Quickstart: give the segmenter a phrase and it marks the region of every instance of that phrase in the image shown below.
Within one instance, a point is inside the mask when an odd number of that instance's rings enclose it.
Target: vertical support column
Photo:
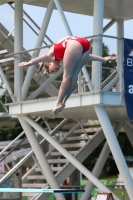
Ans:
[[[60,15],[64,25],[69,36],[70,34],[72,37],[72,33],[69,26],[65,16],[63,10],[59,1],[60,0],[54,0],[55,3]]]
[[[117,58],[118,56],[117,62],[117,66],[119,78],[119,81],[117,85],[117,90],[118,92],[122,92],[124,91],[124,87],[123,74],[123,70],[124,54],[124,50],[123,39],[122,39],[124,36],[124,24],[123,20],[117,20],[117,37],[121,38],[117,40]]]
[[[116,137],[110,121],[106,112],[104,106],[99,105],[95,105],[94,107],[97,115],[102,127],[107,141],[114,158],[115,161],[121,175],[125,184],[125,186],[127,190],[129,196],[132,200],[133,194],[133,189],[132,191],[133,185],[133,181],[132,179],[126,163],[123,155]]]
[[[50,21],[50,17],[51,17],[54,6],[54,1],[52,0],[50,0],[45,16],[43,21],[39,35],[36,43],[35,48],[40,47],[42,44],[44,37],[45,36],[49,21]],[[35,72],[35,65],[30,67],[29,66],[28,71],[23,85],[22,92],[22,100],[25,100],[26,98],[27,93],[30,85],[31,80]],[[32,59],[38,56],[39,54],[39,49],[38,51],[34,51],[32,58]]]
[[[46,159],[44,154],[39,144],[31,126],[24,120],[20,117],[18,117],[21,124],[24,130],[33,150],[40,165],[44,175],[45,175],[46,179],[48,182],[51,188],[61,189],[60,188],[58,184],[48,163],[47,159]],[[62,194],[55,194],[57,200],[65,200],[64,195]]]
[[[97,161],[93,169],[92,174],[96,176],[96,177],[100,177],[99,176],[104,166],[110,152],[109,146],[107,142],[106,142],[103,148]],[[86,192],[82,194],[81,199],[79,200],[88,200],[88,199],[91,194],[92,190],[94,186],[94,184],[90,181],[89,180],[85,188],[85,190]],[[115,130],[116,135],[118,135],[123,122],[118,122],[120,123],[115,123],[114,128],[114,132]]]
[[[93,34],[95,35],[99,34],[103,34],[103,24],[104,4],[104,0],[94,0],[94,13],[93,30]],[[99,61],[93,61],[92,64],[92,82],[94,86],[94,90],[100,90],[101,86],[101,81],[102,67],[102,63]],[[102,56],[102,37],[98,36],[100,37],[93,38],[93,49],[92,53],[97,55]]]
[[[15,29],[14,46],[14,51],[15,53],[21,51],[23,47],[23,1],[21,0],[16,0],[15,3]],[[21,101],[21,91],[23,80],[23,69],[17,67],[18,63],[22,61],[22,55],[17,55],[16,57],[15,55],[14,66],[14,93],[17,101]]]

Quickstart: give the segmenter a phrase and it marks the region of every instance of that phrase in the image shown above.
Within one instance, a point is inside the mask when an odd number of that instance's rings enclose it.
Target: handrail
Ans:
[[[10,147],[11,147],[11,145],[15,142],[21,137],[23,136],[25,132],[24,131],[18,135],[12,142],[8,145],[0,152],[0,156],[2,156],[3,153]],[[38,121],[42,118],[40,117],[38,117],[35,121],[37,122]]]
[[[28,52],[38,50],[45,48],[51,47],[53,45],[46,45],[46,46],[35,48],[27,50],[22,51],[15,53],[9,54],[4,56],[5,58],[12,57],[16,55]]]
[[[121,37],[113,36],[101,34],[95,34],[97,35],[93,35],[84,37],[85,38],[91,38],[100,37],[104,37],[116,39],[120,39],[120,40],[125,38]]]
[[[8,155],[9,155],[22,143],[27,139],[26,135],[21,141],[8,152],[5,156],[0,159],[0,163],[1,162],[5,159],[6,159]]]
[[[11,145],[21,137],[24,135],[24,131],[18,135],[14,140],[9,143],[10,144],[6,146],[0,153],[0,158],[4,152],[10,147],[11,147]]]
[[[116,76],[117,72],[117,71],[114,67],[113,71],[114,70],[110,75],[111,76],[106,77],[108,78],[106,79],[102,82],[101,87],[102,89],[106,84],[107,86],[107,82],[108,83]]]
[[[53,45],[48,45],[40,47],[27,50],[14,53],[10,54],[4,56],[5,58],[14,56],[15,55],[21,54],[27,52],[38,50],[45,48],[51,47]],[[100,34],[96,34],[98,35],[94,35],[85,37],[83,38],[89,38],[100,37],[98,36],[102,37],[105,37],[119,39],[124,39],[119,37],[109,36]]]

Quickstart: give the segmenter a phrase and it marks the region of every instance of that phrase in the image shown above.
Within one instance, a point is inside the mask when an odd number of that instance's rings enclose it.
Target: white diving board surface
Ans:
[[[110,119],[113,120],[119,120],[128,119],[124,98],[124,93],[112,92],[99,91],[95,92],[88,92],[79,94],[75,94],[71,95],[71,96],[66,103],[66,106],[62,112],[58,115],[57,114],[57,118],[72,118],[77,119],[75,118],[84,119],[89,119],[89,118],[93,120],[97,119],[97,116],[94,107],[96,105],[100,105],[104,106]],[[25,115],[38,116],[54,118],[53,114],[52,113],[52,109],[54,108],[57,97],[52,97],[50,98],[38,99],[20,102],[17,102],[9,104],[9,113],[13,115],[21,115],[21,114]]]
[[[0,188],[0,192],[4,193],[8,192],[15,193],[52,193],[50,194],[57,193],[81,193],[85,192],[85,190],[71,189],[42,189],[26,188]]]

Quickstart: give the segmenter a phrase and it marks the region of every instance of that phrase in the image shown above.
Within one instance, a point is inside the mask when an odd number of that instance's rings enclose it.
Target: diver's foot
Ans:
[[[65,103],[63,102],[62,101],[62,106],[65,107]]]
[[[63,104],[59,104],[57,105],[56,105],[52,112],[54,115],[58,115],[64,108]]]

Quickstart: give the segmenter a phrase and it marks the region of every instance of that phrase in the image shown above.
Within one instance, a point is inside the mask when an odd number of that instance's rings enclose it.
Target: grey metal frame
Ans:
[[[44,169],[43,171],[51,187],[59,188],[59,186],[53,175],[51,170],[49,170],[49,166],[47,160],[46,160],[41,148],[38,143],[34,134],[31,127],[32,127],[36,130],[60,152],[78,169],[94,184],[102,190],[106,192],[111,192],[103,184],[67,151],[35,122],[28,116],[19,115],[18,117],[24,129],[34,151],[41,167],[47,169],[47,174]],[[1,75],[3,78],[13,102],[25,100],[27,95],[31,80],[33,76],[35,68],[34,66],[29,67],[26,77],[23,84],[23,70],[17,68],[18,63],[22,60],[22,55],[21,53],[23,45],[22,34],[23,27],[22,22],[22,15],[23,5],[22,0],[15,1],[15,53],[19,52],[19,53],[15,55],[15,84],[14,88],[15,90],[14,95],[0,67],[0,71]],[[94,108],[103,129],[106,138],[109,146],[112,153],[114,157],[115,161],[124,181],[126,188],[130,198],[132,198],[133,194],[133,182],[117,140],[111,123],[108,116],[106,111],[103,105],[94,105]],[[112,20],[103,30],[103,22],[104,0],[94,0],[94,8],[93,47],[93,54],[101,55],[102,51],[102,36],[103,32],[107,30],[116,20]],[[38,50],[34,52],[32,58],[38,57],[39,52],[39,47],[42,45],[42,42],[48,26],[53,9],[55,4],[59,12],[68,35],[72,35],[71,31],[64,14],[59,0],[50,0],[36,44],[35,49],[38,49]],[[123,21],[119,20],[117,23],[117,37],[119,37],[117,46],[118,48],[118,75],[115,79],[112,84],[116,83],[119,78],[118,91],[123,93],[123,77],[122,79],[123,71],[122,66],[123,62],[122,53],[123,48],[122,44],[123,30],[124,28]],[[95,60],[92,64],[92,83],[85,67],[84,66],[82,70],[86,80],[88,86],[91,92],[101,90],[101,73],[102,67],[101,62],[95,62]],[[61,70],[55,75],[51,77],[36,91],[28,98],[28,100],[34,98],[50,83],[60,74],[62,73],[63,69],[62,67]],[[95,175],[101,171],[96,170],[100,163],[97,163],[95,170]],[[58,195],[56,199],[64,199],[63,195]],[[101,160],[103,160],[103,155],[107,146],[101,153]],[[117,128],[120,128],[121,122],[120,122]],[[114,196],[115,199],[119,199],[115,195]],[[86,198],[88,193],[85,193]]]
[[[95,165],[92,171],[93,175],[94,175],[98,178],[103,168],[108,157],[109,156],[110,150],[108,142],[107,141],[104,145],[104,146]],[[79,200],[88,200],[88,198],[91,194],[92,189],[93,191],[94,184],[91,183],[93,182],[88,181],[87,185],[85,186],[85,190],[86,192],[82,194],[81,199]],[[123,122],[117,122],[119,123],[115,123],[114,126],[114,130],[116,134],[116,136],[118,136],[120,129],[122,126]]]
[[[44,154],[42,149],[39,144],[32,128],[26,121],[22,118],[18,116],[20,122],[25,132],[30,143],[35,155],[36,155],[36,157],[41,167],[43,174],[44,175],[45,175],[47,181],[51,188],[55,188],[60,189],[60,187],[56,180],[51,168],[46,158],[45,159],[45,154]],[[64,195],[62,194],[59,195],[55,194],[55,197],[59,200],[65,200]]]
[[[61,152],[63,156],[67,158],[76,168],[80,171],[94,184],[103,191],[108,192],[112,192],[98,180],[87,168],[76,159],[63,147],[55,140],[49,135],[46,133],[44,129],[35,122],[33,121],[31,117],[27,116],[20,115],[19,117],[20,117],[33,127],[33,128],[45,138],[46,138],[46,140],[60,152]],[[113,193],[113,195],[116,200],[118,199]]]
[[[39,35],[35,46],[36,48],[41,46],[43,41],[44,36],[45,36],[49,21],[54,7],[54,3],[53,0],[50,0],[49,3],[45,16],[43,21]],[[28,72],[27,72],[25,80],[23,84],[22,93],[22,100],[25,100],[26,98],[27,93],[30,85],[30,83],[35,71],[35,66],[31,66],[30,68],[29,66]],[[39,55],[39,51],[35,51],[33,54],[32,59],[38,56]]]
[[[100,122],[102,127],[107,141],[109,145],[110,149],[112,153],[117,166],[125,184],[125,186],[128,192],[129,196],[131,195],[131,196],[133,195],[132,184],[133,186],[133,181],[131,175],[129,171],[126,163],[122,152],[120,148],[119,144],[116,138],[115,134],[108,116],[105,109],[103,105],[97,105],[93,107],[95,108],[95,110]]]
[[[14,47],[14,51],[17,52],[21,51],[23,47],[23,1],[21,0],[19,1],[15,1],[15,34]],[[23,69],[20,69],[17,67],[18,63],[22,61],[22,55],[18,55],[18,57],[17,55],[14,61],[14,72],[15,76],[14,85],[14,92],[15,90],[14,94],[16,98],[17,101],[21,101],[22,99],[22,95],[21,90],[23,82]]]

